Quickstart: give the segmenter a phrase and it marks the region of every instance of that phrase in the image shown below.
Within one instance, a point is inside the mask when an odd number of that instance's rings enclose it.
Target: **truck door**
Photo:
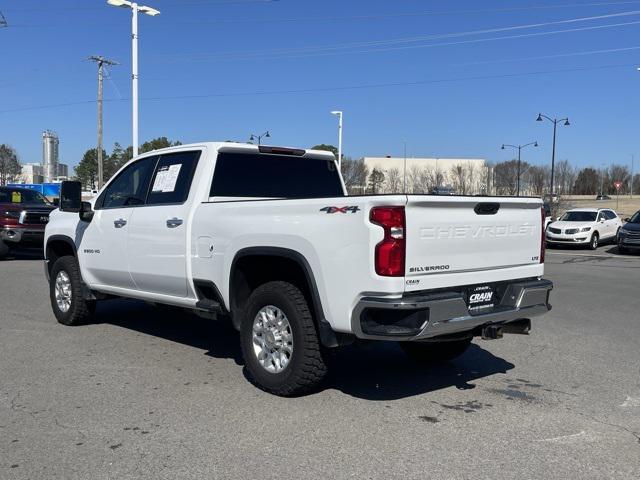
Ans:
[[[134,210],[130,222],[127,253],[130,273],[138,289],[143,291],[182,297],[187,297],[187,269],[188,216],[191,208],[188,199],[192,181],[201,152],[191,150],[165,154],[160,156],[153,174],[145,207]]]
[[[86,230],[77,232],[80,238],[78,253],[80,262],[89,283],[130,289],[136,288],[129,273],[127,261],[128,232],[133,211],[144,204],[151,176],[158,156],[152,156],[136,161],[121,171],[118,175],[106,188],[98,198],[94,205],[95,214],[91,222],[86,225]]]

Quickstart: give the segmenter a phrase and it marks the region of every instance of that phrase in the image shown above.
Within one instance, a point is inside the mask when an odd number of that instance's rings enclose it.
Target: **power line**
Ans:
[[[338,44],[282,49],[245,52],[227,52],[195,54],[175,54],[181,58],[191,55],[195,57],[200,56],[207,57],[232,56],[236,57],[240,55],[261,56],[272,54],[282,54],[316,52],[364,47],[376,47],[424,41],[474,36],[511,31],[531,29],[557,25],[585,22],[604,19],[640,15],[640,10],[585,17],[579,17],[555,21],[511,26],[495,28],[438,34],[431,34],[391,39],[360,42],[353,42]],[[541,32],[538,34],[545,34],[548,32]],[[570,29],[565,31],[574,31]]]
[[[315,93],[337,91],[360,90],[380,88],[434,84],[440,84],[458,82],[513,78],[551,74],[565,73],[635,67],[637,63],[626,63],[624,64],[615,64],[548,70],[543,70],[527,72],[486,75],[419,80],[406,82],[395,82],[314,88],[245,92],[201,94],[147,97],[140,99],[144,101],[182,100],[193,99],[228,97],[259,96]],[[49,109],[90,104],[96,103],[95,99],[71,102],[36,106],[22,107],[0,110],[0,114],[5,113]],[[104,102],[111,102],[130,101],[129,97],[119,99],[105,99]]]

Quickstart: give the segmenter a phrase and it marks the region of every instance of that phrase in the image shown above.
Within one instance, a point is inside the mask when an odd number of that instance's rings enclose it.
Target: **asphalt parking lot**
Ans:
[[[95,324],[70,328],[57,324],[49,307],[48,290],[37,254],[23,253],[0,263],[0,479],[22,479],[351,478],[483,478],[640,479],[640,255],[618,256],[613,246],[604,245],[595,252],[563,249],[547,251],[547,275],[555,284],[551,313],[534,321],[533,334],[488,341],[477,339],[465,355],[444,367],[422,368],[412,365],[394,344],[355,345],[331,354],[332,374],[321,393],[287,400],[262,393],[244,379],[237,336],[230,327],[182,313],[157,309],[135,301],[113,300],[99,305]]]

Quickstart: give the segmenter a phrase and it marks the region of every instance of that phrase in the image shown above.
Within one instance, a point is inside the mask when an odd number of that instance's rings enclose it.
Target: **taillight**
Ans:
[[[545,258],[545,249],[546,245],[545,232],[545,223],[546,217],[544,205],[541,209],[541,234],[540,249],[539,262],[544,264]]]
[[[384,228],[384,239],[375,246],[375,270],[378,275],[395,277],[400,276],[404,276],[405,268],[405,210],[403,206],[397,207],[375,207],[370,210],[370,221],[375,224]]]

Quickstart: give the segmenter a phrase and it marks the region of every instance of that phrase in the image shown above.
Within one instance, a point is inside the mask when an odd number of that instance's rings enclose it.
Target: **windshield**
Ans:
[[[638,211],[629,219],[628,223],[640,223],[640,211]]]
[[[0,202],[3,203],[25,204],[36,205],[52,205],[41,193],[32,190],[24,189],[12,189],[4,188],[0,190]]]
[[[579,211],[574,211],[572,212],[566,212],[560,219],[560,221],[575,222],[592,222],[596,220],[597,212]]]

